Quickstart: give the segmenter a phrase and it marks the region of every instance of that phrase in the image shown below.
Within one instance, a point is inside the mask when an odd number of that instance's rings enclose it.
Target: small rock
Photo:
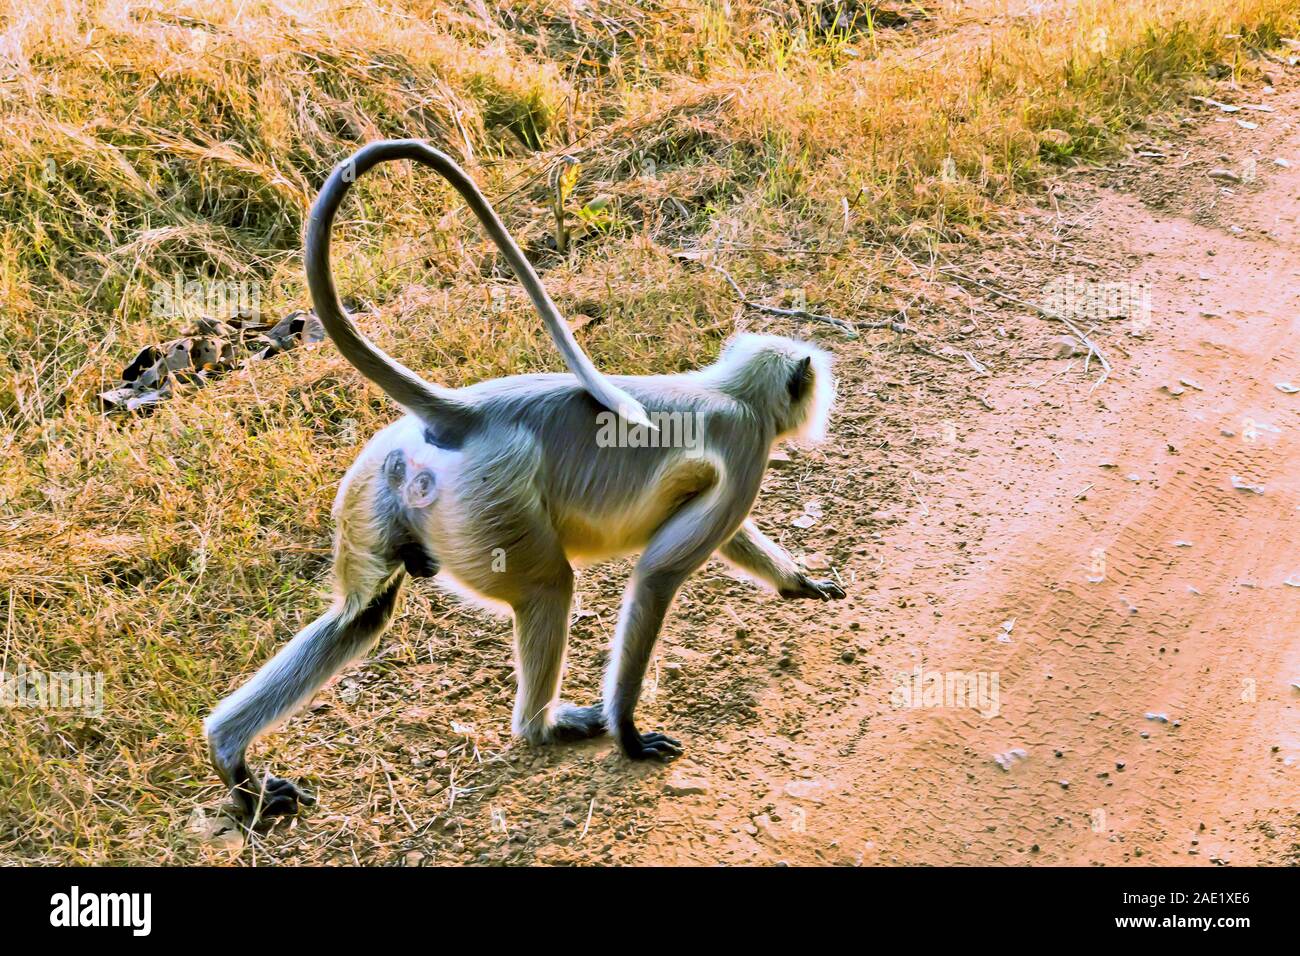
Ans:
[[[827,556],[821,552],[813,552],[803,556],[802,563],[807,570],[814,571],[821,571],[829,568],[830,562]]]
[[[808,800],[820,804],[828,786],[826,782],[821,780],[798,780],[788,782],[784,788],[786,794],[793,799],[800,800]]]
[[[709,790],[709,783],[702,778],[689,776],[679,773],[675,773],[666,780],[663,787],[663,791],[666,795],[678,797],[683,796],[706,794]]]
[[[1053,357],[1057,359],[1066,359],[1083,356],[1089,354],[1089,349],[1074,337],[1069,335],[1056,337],[1053,341]]]
[[[1247,491],[1256,494],[1263,494],[1265,490],[1264,486],[1259,484],[1250,483],[1236,475],[1232,475],[1230,479],[1232,487],[1238,490]]]
[[[1211,169],[1207,174],[1208,178],[1234,183],[1240,183],[1242,180],[1240,175],[1232,170],[1224,168]]]

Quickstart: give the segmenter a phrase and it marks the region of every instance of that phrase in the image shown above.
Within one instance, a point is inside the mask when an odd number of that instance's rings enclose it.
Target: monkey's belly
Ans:
[[[562,547],[570,560],[582,564],[618,557],[643,550],[660,526],[685,504],[715,485],[718,479],[718,470],[712,461],[701,458],[684,458],[673,461],[653,480],[645,493],[623,507],[592,510],[575,505],[563,510],[556,518],[556,527]]]

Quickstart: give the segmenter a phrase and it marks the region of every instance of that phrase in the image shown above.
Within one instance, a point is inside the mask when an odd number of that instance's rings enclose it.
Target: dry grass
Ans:
[[[191,809],[218,796],[201,747],[200,721],[218,697],[312,613],[327,554],[329,500],[359,440],[391,418],[393,410],[326,346],[301,349],[170,401],[149,419],[105,421],[92,402],[141,343],[171,336],[181,322],[152,314],[156,288],[176,279],[253,282],[264,313],[304,306],[298,251],[303,216],[325,171],[360,142],[379,136],[425,136],[463,159],[539,259],[561,308],[598,319],[582,333],[598,364],[627,373],[706,362],[738,318],[725,282],[673,256],[682,248],[714,248],[752,296],[803,287],[810,304],[849,319],[876,319],[898,305],[895,280],[881,271],[880,241],[924,248],[974,238],[1018,193],[1035,189],[1057,164],[1104,157],[1133,126],[1166,113],[1218,63],[1240,72],[1258,68],[1251,47],[1271,47],[1300,20],[1291,0],[1103,0],[1048,5],[1038,14],[1016,15],[1000,4],[939,4],[906,29],[827,36],[795,4],[694,0],[338,3],[63,3],[11,2],[0,16],[0,350],[0,614],[5,668],[104,672],[105,712],[99,719],[13,708],[0,719],[0,858],[48,862],[182,862],[204,858],[184,829]],[[451,384],[560,364],[527,306],[448,190],[421,173],[389,167],[359,185],[337,251],[342,288],[381,306],[367,327],[407,363]],[[566,152],[582,161],[572,212],[601,196],[596,224],[566,257],[550,253],[549,167]],[[769,250],[832,250],[815,258]]]

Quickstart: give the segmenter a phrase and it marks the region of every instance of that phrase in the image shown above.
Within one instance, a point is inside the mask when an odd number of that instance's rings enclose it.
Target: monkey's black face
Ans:
[[[815,377],[810,356],[806,356],[796,363],[788,378],[787,387],[792,406],[794,407],[805,401],[812,393]]]
[[[794,361],[786,379],[786,389],[789,399],[789,409],[783,431],[790,432],[797,432],[802,429],[809,418],[816,391],[817,372],[810,357],[805,356]]]

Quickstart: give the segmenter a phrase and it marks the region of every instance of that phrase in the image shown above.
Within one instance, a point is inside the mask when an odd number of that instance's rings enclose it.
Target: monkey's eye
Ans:
[[[402,491],[403,500],[406,506],[412,508],[418,508],[425,507],[432,503],[436,496],[436,483],[433,473],[425,469],[421,469],[413,475],[405,484]]]

